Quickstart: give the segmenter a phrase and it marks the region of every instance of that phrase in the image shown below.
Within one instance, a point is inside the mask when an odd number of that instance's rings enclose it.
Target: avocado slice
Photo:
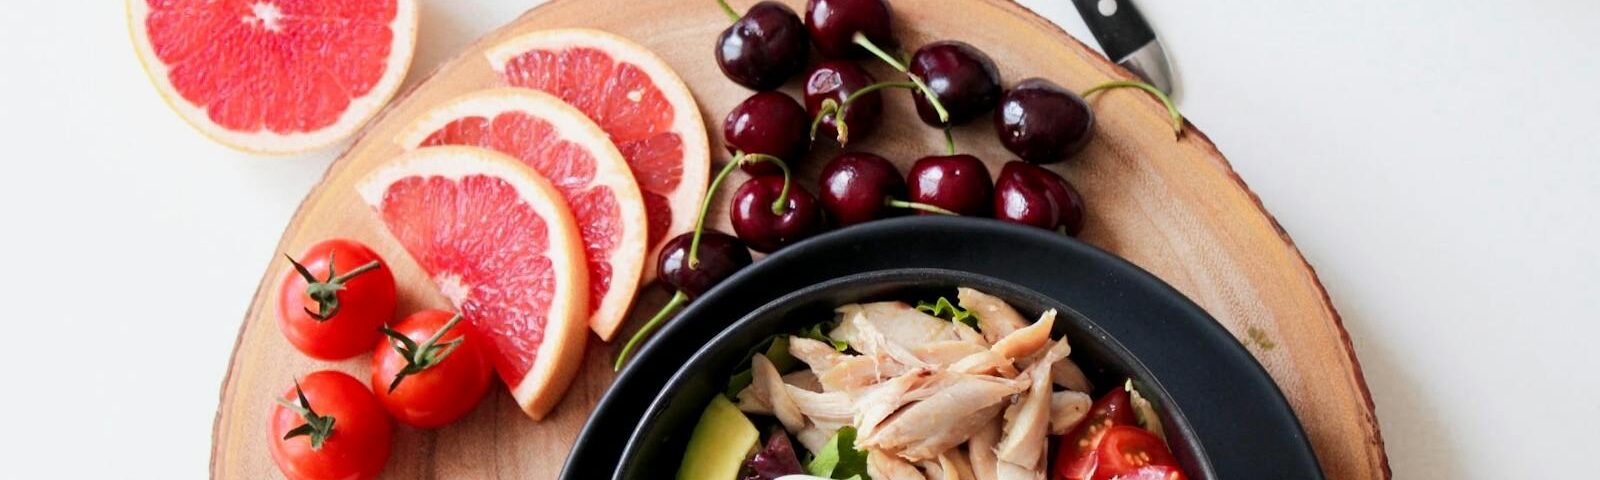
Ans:
[[[676,478],[680,480],[736,480],[744,461],[759,444],[759,432],[750,420],[724,396],[716,395],[701,415],[694,429]]]

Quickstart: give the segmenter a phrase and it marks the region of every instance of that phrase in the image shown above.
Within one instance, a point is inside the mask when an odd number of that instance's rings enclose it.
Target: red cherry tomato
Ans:
[[[355,241],[344,239],[330,239],[312,246],[297,259],[289,259],[294,268],[290,268],[281,284],[277,304],[280,329],[291,344],[310,357],[326,360],[344,359],[370,350],[381,334],[378,328],[393,319],[396,306],[395,282],[390,269],[374,251]]]
[[[380,341],[373,356],[371,384],[381,404],[399,421],[419,428],[435,428],[448,424],[473,410],[489,389],[493,371],[490,361],[484,354],[481,345],[482,340],[472,329],[471,325],[452,312],[436,310],[425,310],[409,316],[384,333],[391,336]]]
[[[1119,425],[1110,428],[1103,434],[1096,450],[1097,465],[1092,479],[1097,480],[1109,480],[1135,474],[1144,467],[1153,466],[1177,467],[1178,463],[1162,440],[1151,432],[1135,426]]]
[[[362,382],[342,372],[326,370],[309,374],[287,390],[269,414],[268,444],[271,456],[283,474],[291,480],[356,479],[374,478],[382,471],[390,454],[393,425],[381,406]]]
[[[1135,425],[1137,421],[1133,410],[1128,392],[1122,388],[1116,388],[1096,400],[1082,422],[1064,436],[1058,446],[1055,456],[1055,471],[1054,476],[1056,480],[1090,480],[1096,470],[1098,460],[1094,454],[1104,434],[1112,427],[1122,425]]]
[[[1132,473],[1116,476],[1111,480],[1185,480],[1186,478],[1181,471],[1177,467],[1153,465],[1140,468]]]

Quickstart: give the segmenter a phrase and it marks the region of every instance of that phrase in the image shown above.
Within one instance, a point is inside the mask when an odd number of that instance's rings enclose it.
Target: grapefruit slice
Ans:
[[[376,211],[393,235],[442,292],[487,340],[496,371],[525,412],[538,421],[556,405],[580,366],[587,328],[587,273],[579,230],[560,193],[550,182],[517,159],[487,149],[451,146],[418,149],[404,154],[357,185],[359,196]]]
[[[349,136],[375,114],[397,90],[409,65],[415,45],[418,6],[416,0],[128,0],[128,22],[135,49],[146,71],[166,103],[197,130],[220,143],[248,152],[280,154],[293,153],[325,146]]]
[[[659,57],[638,44],[606,32],[584,29],[559,29],[527,33],[490,47],[485,54],[490,64],[509,85],[540,90],[555,95],[586,114],[607,133],[628,162],[643,194],[649,225],[649,259],[654,259],[667,238],[691,230],[707,187],[710,153],[705,128],[692,94],[677,75]],[[645,280],[654,279],[655,261],[646,264]]]
[[[530,89],[504,88],[469,93],[424,114],[400,135],[399,142],[407,148],[447,145],[462,145],[484,147],[514,156],[549,180],[558,188],[577,221],[586,253],[589,283],[589,326],[603,340],[609,341],[626,315],[638,285],[647,258],[646,215],[640,191],[622,155],[612,144],[604,132],[583,114],[555,97]]]

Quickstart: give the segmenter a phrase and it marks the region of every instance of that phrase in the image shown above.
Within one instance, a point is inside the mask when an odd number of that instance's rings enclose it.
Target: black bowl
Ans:
[[[677,470],[696,421],[708,402],[726,389],[729,378],[739,370],[764,340],[775,334],[794,331],[833,318],[833,310],[840,305],[870,301],[897,300],[912,302],[945,296],[953,298],[957,287],[972,287],[1007,301],[1027,318],[1036,318],[1047,309],[1057,309],[1058,315],[1052,333],[1057,339],[1064,335],[1072,343],[1072,356],[1097,388],[1096,395],[1121,386],[1125,379],[1132,378],[1142,393],[1156,405],[1172,448],[1189,478],[1210,479],[1216,476],[1188,419],[1158,380],[1138,359],[1096,323],[1065,304],[1012,283],[979,274],[944,269],[910,268],[870,272],[837,278],[790,293],[747,314],[709,342],[682,365],[650,405],[629,439],[613,478],[620,480],[665,478]]]

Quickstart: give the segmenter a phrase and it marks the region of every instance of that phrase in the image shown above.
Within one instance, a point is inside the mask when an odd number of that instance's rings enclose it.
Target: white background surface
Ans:
[[[1395,475],[1400,478],[1555,478],[1564,471],[1592,477],[1600,419],[1600,212],[1600,2],[1535,0],[1517,2],[1257,0],[1143,1],[1144,10],[1166,41],[1183,83],[1182,108],[1216,142],[1317,268],[1352,335],[1374,395]],[[257,158],[231,151],[201,138],[164,106],[141,71],[128,42],[121,1],[13,1],[0,23],[9,66],[0,75],[0,128],[6,150],[0,153],[1,348],[0,353],[0,462],[9,477],[195,478],[205,476],[218,391],[242,315],[288,218],[338,149],[299,158]],[[537,2],[426,0],[415,72],[425,71],[478,36]],[[1066,0],[1023,1],[1087,40],[1087,32]]]

